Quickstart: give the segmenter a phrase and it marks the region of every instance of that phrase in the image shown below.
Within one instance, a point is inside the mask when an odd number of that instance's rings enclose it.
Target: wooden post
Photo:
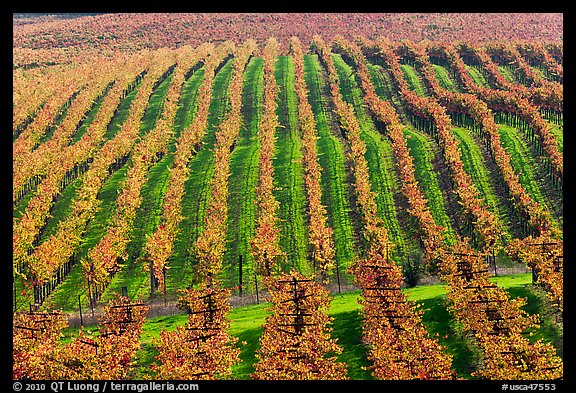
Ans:
[[[239,257],[239,294],[242,298],[243,293],[242,284],[242,275],[243,271],[242,260],[242,255],[237,256]]]
[[[313,266],[313,270],[315,274],[316,272],[316,257],[315,250],[313,250],[312,254]]]
[[[496,260],[495,251],[496,250],[492,249],[492,256],[494,267],[494,275],[497,276],[497,271]]]
[[[255,271],[254,276],[255,288],[256,292],[256,296],[257,304],[259,304],[259,299],[258,288],[258,284],[257,275]]]
[[[339,264],[337,261],[336,266],[337,281],[338,285],[338,293],[341,293],[341,288],[340,277],[339,268]]]
[[[154,297],[155,284],[154,279],[154,265],[152,260],[151,258],[149,263],[150,277],[150,302],[151,304]]]
[[[167,297],[166,280],[166,270],[167,270],[165,266],[163,268],[163,273],[162,271],[164,284],[163,290],[164,294],[164,304],[166,308],[167,306]]]
[[[94,317],[94,304],[91,291],[91,281],[92,280],[88,279],[88,292],[89,302],[92,314],[92,317]]]
[[[124,297],[128,297],[127,287],[126,286],[122,286],[121,289],[121,295]]]
[[[80,321],[82,327],[83,325],[83,318],[82,313],[81,300],[80,295],[78,295],[78,299],[79,309]]]

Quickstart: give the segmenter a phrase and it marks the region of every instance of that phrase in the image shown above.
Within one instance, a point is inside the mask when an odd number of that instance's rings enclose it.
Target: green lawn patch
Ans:
[[[419,76],[415,68],[409,65],[405,64],[401,64],[400,68],[403,72],[406,80],[410,89],[420,96],[427,96],[428,94],[427,90]]]
[[[458,88],[447,69],[441,65],[431,64],[434,70],[438,79],[440,86],[445,89],[452,92],[457,92]]]
[[[491,87],[487,81],[480,68],[476,66],[470,66],[466,65],[467,71],[468,69],[469,74],[475,83],[480,86],[485,88],[489,88]]]
[[[405,127],[403,131],[406,138],[406,142],[415,167],[415,177],[419,184],[427,200],[432,215],[437,225],[442,225],[445,229],[445,238],[447,242],[452,243],[455,241],[455,232],[451,224],[450,218],[446,210],[446,203],[442,193],[438,176],[434,170],[432,162],[434,158],[433,143],[426,135],[410,127]]]

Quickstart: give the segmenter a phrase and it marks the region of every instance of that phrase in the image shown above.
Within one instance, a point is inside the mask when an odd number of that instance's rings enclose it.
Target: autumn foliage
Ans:
[[[234,347],[237,340],[228,333],[229,324],[228,315],[230,309],[229,300],[232,291],[203,283],[198,288],[194,289],[183,290],[179,299],[179,307],[188,314],[188,320],[185,326],[178,326],[175,331],[161,331],[159,339],[155,340],[155,345],[159,353],[156,358],[160,363],[152,365],[154,379],[183,380],[212,379],[224,379],[230,376],[231,366],[239,361],[238,355],[240,350]]]
[[[337,380],[347,379],[345,364],[335,360],[342,350],[330,336],[331,328],[328,326],[332,319],[326,313],[330,303],[328,291],[312,279],[295,272],[286,274],[280,274],[274,277],[266,277],[265,281],[270,293],[270,301],[272,305],[272,313],[266,320],[256,356],[258,360],[251,378],[259,380],[314,380],[318,379]]]
[[[233,288],[226,288],[230,231],[235,229],[228,212],[237,194],[254,204],[254,231],[250,240],[256,295],[271,302],[250,377],[257,380],[348,379],[347,364],[339,359],[344,350],[332,335],[329,288],[331,269],[346,263],[349,285],[361,291],[362,344],[372,377],[382,380],[454,380],[458,369],[452,349],[425,324],[425,310],[407,298],[401,257],[391,242],[382,209],[370,156],[375,149],[394,166],[390,199],[401,223],[409,225],[400,236],[413,235],[428,271],[445,283],[445,305],[457,334],[478,351],[478,362],[472,365],[473,378],[500,380],[543,380],[563,378],[563,361],[552,344],[532,337],[541,322],[539,315],[527,312],[527,301],[494,284],[490,265],[499,251],[532,270],[534,284],[546,294],[546,311],[561,319],[564,310],[563,229],[554,219],[562,215],[563,154],[558,129],[563,127],[563,44],[556,41],[496,41],[480,43],[475,33],[503,20],[500,15],[480,26],[471,22],[486,19],[473,14],[454,14],[451,21],[441,15],[397,14],[296,14],[290,24],[285,14],[240,14],[245,26],[211,14],[138,15],[114,14],[68,20],[51,18],[14,24],[13,117],[13,272],[24,298],[35,290],[30,311],[13,313],[13,378],[20,380],[116,380],[133,378],[135,361],[149,305],[119,295],[100,309],[97,304],[116,274],[129,265],[129,278],[150,276],[150,302],[156,289],[166,292],[169,264],[183,262],[175,249],[185,219],[192,158],[214,137],[201,211],[205,211],[196,240],[186,245],[192,286],[179,291],[178,307],[187,314],[187,322],[154,338],[155,358],[145,378],[168,380],[229,379],[245,352],[229,328]],[[293,108],[298,112],[291,143],[302,150],[302,210],[306,230],[301,232],[311,275],[289,270],[291,241],[285,241],[280,211],[285,201],[277,198],[282,176],[274,171],[295,157],[280,157],[277,142],[282,88],[274,76],[280,55],[292,56],[295,100],[287,100],[290,125]],[[102,311],[96,331],[84,329],[63,344],[67,315],[42,302],[61,284],[77,262],[78,291],[86,292],[92,309]],[[418,159],[409,148],[406,127],[414,126],[432,148],[431,167],[438,169],[439,191],[456,234],[437,224]],[[547,204],[527,184],[515,161],[520,152],[505,146],[501,119],[524,131],[529,158],[538,165],[533,179]],[[346,152],[342,178],[351,183],[346,195],[322,189],[333,180],[325,171],[333,152]],[[465,167],[466,152],[453,130],[455,123],[469,128],[485,162]],[[346,102],[334,52],[348,64],[359,86],[357,107]],[[328,83],[326,91],[308,92],[306,69],[305,55],[317,56]],[[216,90],[215,75],[225,63],[230,65],[231,77],[218,113],[210,113]],[[253,57],[262,58],[263,93],[244,86],[247,67]],[[257,178],[234,167],[245,163],[232,160],[239,140],[258,164]],[[405,32],[413,40],[395,41],[382,33],[382,23],[392,26],[428,26],[425,33]],[[542,14],[519,27],[517,33],[528,37],[538,23],[551,27],[550,36],[557,36],[557,22]],[[153,168],[165,157],[165,185],[146,195]],[[137,217],[147,197],[156,198],[147,229],[136,232]],[[161,84],[167,89],[152,128],[146,129],[148,109],[157,104],[151,99]],[[126,166],[110,207],[101,202],[113,173]],[[355,233],[353,239],[334,238],[340,214],[348,214]],[[480,164],[498,179],[488,179],[498,202],[482,197]],[[185,127],[177,128],[184,98],[193,100],[193,120]],[[408,63],[419,76],[426,93],[418,95],[405,76]],[[258,133],[249,139],[241,133],[248,108]],[[364,119],[380,131],[378,143],[369,144]],[[337,260],[337,247],[349,247],[352,260]],[[462,37],[441,29],[462,22]],[[481,71],[486,83],[481,85],[472,78],[471,67]],[[329,109],[321,132],[318,112]],[[347,197],[354,210],[337,209]],[[452,77],[451,84],[438,77],[439,70]],[[127,25],[116,35],[111,33],[119,22]],[[203,67],[202,80],[188,78]],[[152,23],[159,31],[153,38],[147,30]],[[208,32],[219,31],[219,39],[206,39]],[[253,29],[257,17],[263,22],[261,32]],[[361,31],[346,22],[364,21]],[[191,94],[187,80],[200,83]],[[103,209],[110,209],[107,219],[99,221]],[[104,233],[94,240],[92,226]],[[205,20],[214,21],[210,27],[196,25]],[[451,42],[419,40],[441,37]],[[244,179],[257,181],[255,191]],[[515,230],[504,231],[504,219]],[[323,36],[313,27],[326,26]],[[233,214],[245,214],[244,205]]]
[[[128,378],[135,353],[140,347],[140,334],[149,306],[131,302],[129,298],[118,296],[103,308],[105,313],[100,319],[98,334],[83,330],[68,344],[59,344],[62,329],[68,325],[65,317],[59,312],[16,313],[14,320],[14,371],[13,375],[14,379],[55,380],[115,380]]]
[[[279,43],[273,38],[269,38],[263,51],[264,65],[264,96],[262,116],[259,123],[258,136],[260,147],[260,156],[258,168],[258,182],[256,192],[257,220],[254,237],[250,241],[251,251],[254,258],[255,269],[259,275],[270,276],[284,254],[279,247],[279,236],[280,230],[277,223],[277,212],[280,204],[275,198],[273,193],[274,187],[273,181],[274,171],[272,160],[274,156],[276,127],[280,125],[276,112],[278,88],[274,73],[274,63],[279,51]]]

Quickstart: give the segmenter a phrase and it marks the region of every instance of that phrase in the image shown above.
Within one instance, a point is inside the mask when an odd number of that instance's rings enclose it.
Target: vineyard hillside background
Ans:
[[[13,378],[18,379],[493,379],[563,379],[563,14],[442,13],[300,13],[102,14],[13,14]]]

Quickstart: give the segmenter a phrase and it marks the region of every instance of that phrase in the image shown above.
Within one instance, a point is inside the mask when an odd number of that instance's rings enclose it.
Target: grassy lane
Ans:
[[[105,182],[99,194],[98,198],[102,203],[94,218],[88,223],[83,243],[76,252],[77,260],[85,257],[90,249],[96,246],[100,241],[108,228],[109,223],[116,208],[116,200],[123,186],[131,160],[129,160],[122,168],[112,174]],[[87,297],[85,291],[81,264],[77,263],[65,281],[58,287],[54,291],[46,301],[52,302],[65,310],[73,310],[78,308],[78,295],[82,295],[83,307],[87,307]],[[141,135],[145,135],[153,126],[156,120],[161,114],[161,110],[171,77],[169,77],[160,84],[150,97],[140,130]],[[126,116],[115,117],[109,128],[120,128]]]
[[[253,267],[249,241],[254,236],[255,216],[255,193],[258,177],[259,147],[257,135],[262,110],[263,90],[263,73],[264,59],[259,57],[253,57],[245,68],[242,103],[242,110],[244,121],[235,147],[230,159],[230,168],[228,204],[229,208],[228,217],[228,226],[227,245],[224,263],[225,275],[228,279],[227,286],[234,286],[239,284],[238,258],[242,256],[243,290],[248,291],[253,290]]]
[[[451,245],[455,240],[455,232],[453,228],[445,206],[445,201],[441,191],[440,182],[438,176],[434,170],[432,162],[434,158],[433,146],[434,142],[430,137],[410,127],[405,127],[404,132],[410,152],[412,157],[415,169],[415,177],[426,197],[432,215],[437,225],[442,225],[445,229],[445,240]]]
[[[409,85],[410,89],[420,96],[427,96],[428,94],[427,90],[425,86],[419,76],[415,68],[411,66],[403,63],[400,67],[404,73],[404,76]]]
[[[183,84],[181,92],[180,105],[178,110],[175,115],[174,126],[176,136],[175,140],[179,138],[184,129],[191,124],[195,116],[197,108],[198,91],[205,75],[205,69],[203,66],[192,74]],[[168,147],[168,152],[176,152],[176,144],[174,140]]]
[[[438,335],[439,342],[453,357],[453,366],[459,377],[469,379],[478,355],[471,350],[467,339],[460,334],[456,322],[446,308],[446,285],[439,284],[408,289],[403,289],[409,300],[414,301],[422,306],[423,314],[423,323],[432,335]],[[333,295],[328,314],[334,318],[332,325],[333,329],[332,336],[338,339],[338,343],[344,350],[338,357],[338,361],[347,363],[348,377],[355,380],[371,379],[370,371],[362,368],[370,365],[366,357],[367,349],[361,340],[362,336],[359,299],[360,291],[346,293]],[[256,359],[255,352],[259,346],[259,340],[264,322],[270,311],[270,303],[232,308],[229,317],[231,323],[229,332],[240,340],[237,345],[240,350],[241,363],[233,367],[232,379],[249,379]],[[539,328],[535,330],[531,340],[542,338],[551,343],[557,348],[558,353],[562,353],[563,334],[546,315],[546,306],[532,288],[530,274],[515,275],[494,277],[490,280],[506,290],[511,298],[524,297],[529,300],[524,308],[530,315],[539,314],[543,319]],[[140,379],[149,372],[149,367],[157,353],[153,345],[153,340],[158,338],[162,329],[173,331],[179,326],[183,326],[187,319],[186,313],[173,316],[165,316],[148,319],[144,324],[141,338],[142,348],[137,354],[135,371],[133,375],[134,379]],[[66,329],[62,341],[66,343],[77,329]]]
[[[105,95],[104,93],[99,99],[95,101],[90,109],[89,113],[85,120],[84,120],[70,139],[69,146],[79,141],[85,133],[90,125],[93,121],[95,115],[99,110],[108,92],[107,91]]]
[[[350,264],[355,254],[350,202],[348,198],[350,190],[345,170],[346,164],[344,149],[341,139],[335,136],[332,130],[334,120],[329,110],[330,106],[327,86],[318,57],[314,55],[304,55],[304,68],[306,84],[309,92],[309,99],[314,113],[318,136],[317,147],[319,163],[322,168],[321,184],[322,190],[322,204],[327,207],[328,226],[333,228],[336,254],[336,263],[340,266],[346,267]]]
[[[540,65],[529,65],[533,70],[539,74],[542,78],[552,82],[556,82],[556,80],[550,75],[546,72],[544,67]]]
[[[150,291],[149,278],[149,273],[143,270],[145,262],[141,259],[143,253],[142,249],[146,242],[146,235],[151,235],[161,221],[163,207],[163,198],[169,184],[169,171],[172,166],[174,159],[175,142],[186,125],[191,124],[190,114],[195,112],[197,92],[204,76],[204,68],[202,68],[185,81],[182,89],[179,107],[174,119],[174,136],[168,147],[168,153],[157,163],[152,166],[148,172],[147,180],[141,190],[142,201],[136,215],[132,239],[126,248],[129,258],[125,266],[113,279],[102,297],[105,302],[115,293],[121,292],[121,287],[126,286],[130,297],[147,297]]]
[[[554,202],[546,197],[546,193],[543,186],[547,181],[544,175],[538,171],[539,165],[535,160],[531,152],[530,148],[526,143],[522,132],[512,127],[502,124],[498,124],[499,133],[504,149],[510,154],[512,166],[519,175],[519,180],[525,191],[539,204],[550,212],[553,223],[558,226],[562,225],[563,215],[561,201]]]
[[[38,184],[28,191],[14,207],[13,209],[14,227],[19,222],[25,211],[30,201],[34,195],[38,186]]]
[[[136,96],[140,83],[138,83],[137,87],[124,98],[121,103],[117,109],[116,113],[112,122],[108,124],[107,130],[103,138],[103,141],[113,139],[120,130],[123,123],[128,116],[132,102]]]
[[[506,242],[512,239],[510,224],[510,220],[507,215],[506,210],[503,204],[496,195],[495,186],[490,179],[495,179],[488,169],[486,163],[477,143],[471,135],[471,131],[467,129],[454,127],[451,132],[458,140],[465,171],[469,174],[476,188],[479,192],[481,197],[485,200],[489,210],[498,218],[503,229]]]
[[[40,239],[40,243],[42,243],[52,235],[54,234],[60,221],[66,218],[71,211],[71,205],[72,199],[76,197],[77,188],[81,186],[82,182],[81,177],[78,177],[68,185],[64,189],[55,202],[51,211],[51,216],[47,221],[44,231]]]
[[[405,117],[402,104],[398,95],[393,89],[393,86],[391,78],[388,72],[384,72],[383,68],[379,65],[369,64],[368,66],[372,83],[375,89],[376,94],[381,98],[390,102],[396,110],[401,120]]]
[[[141,189],[142,201],[137,211],[131,240],[127,246],[128,259],[123,267],[114,277],[102,295],[102,301],[107,303],[116,293],[120,293],[122,287],[126,287],[130,296],[135,298],[139,297],[146,298],[150,290],[149,273],[144,271],[144,262],[141,258],[142,248],[146,240],[146,234],[150,235],[160,221],[162,214],[162,198],[168,186],[169,170],[174,160],[174,156],[169,154],[151,168],[147,175],[147,181]]]
[[[563,152],[563,125],[560,125],[549,122],[551,129],[552,132],[556,137],[558,141],[558,148],[559,152]]]
[[[287,260],[282,268],[286,271],[293,269],[298,270],[304,274],[313,273],[307,261],[308,242],[305,219],[306,195],[304,190],[302,142],[299,133],[298,122],[297,99],[295,89],[295,75],[293,59],[289,56],[278,56],[275,65],[275,76],[279,89],[278,96],[280,100],[277,112],[279,121],[282,126],[276,129],[276,149],[273,163],[275,176],[274,181],[275,188],[274,197],[280,203],[279,212],[280,235],[279,240],[280,247],[286,254]]]
[[[409,250],[418,250],[417,244],[413,241],[408,242],[407,238],[412,240],[414,234],[408,234],[408,227],[401,228],[398,217],[398,213],[395,200],[399,194],[398,182],[394,168],[393,152],[390,140],[381,135],[376,129],[372,121],[368,116],[364,108],[360,90],[353,76],[353,71],[339,55],[333,55],[335,66],[339,74],[341,91],[344,99],[354,106],[356,115],[362,131],[361,137],[366,145],[365,157],[369,167],[371,190],[376,193],[376,200],[378,207],[378,214],[384,220],[384,224],[388,231],[390,239],[396,246],[396,251],[403,255]]]
[[[457,92],[458,88],[456,82],[452,78],[450,74],[446,68],[440,65],[432,64],[432,68],[433,67],[439,82],[440,86],[449,91],[453,92]]]
[[[466,65],[466,67],[471,77],[476,84],[485,88],[492,88],[486,80],[479,67]]]
[[[190,174],[185,184],[185,192],[182,204],[182,213],[183,219],[180,225],[180,234],[174,242],[174,254],[168,259],[167,291],[173,292],[179,288],[183,288],[191,284],[194,271],[193,265],[195,264],[194,245],[204,225],[205,213],[208,202],[207,198],[211,195],[211,181],[213,173],[215,134],[218,126],[225,116],[228,106],[228,87],[232,73],[232,61],[228,61],[215,76],[212,88],[212,97],[210,105],[206,132],[200,149],[189,162]]]
[[[498,66],[498,70],[507,81],[515,84],[520,82],[517,82],[515,77],[514,70],[513,70],[509,67],[502,66]]]

